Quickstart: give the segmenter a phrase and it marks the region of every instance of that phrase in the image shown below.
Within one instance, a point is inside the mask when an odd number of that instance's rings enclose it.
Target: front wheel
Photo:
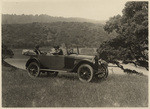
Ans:
[[[28,75],[31,77],[38,77],[40,74],[40,69],[39,65],[35,62],[31,62],[28,67],[27,69],[28,71]]]
[[[106,66],[102,65],[98,70],[96,74],[95,75],[96,79],[104,79],[108,77],[108,68]]]
[[[92,67],[88,64],[83,64],[78,68],[78,72],[77,70],[79,80],[83,82],[91,82],[93,80],[94,72]]]

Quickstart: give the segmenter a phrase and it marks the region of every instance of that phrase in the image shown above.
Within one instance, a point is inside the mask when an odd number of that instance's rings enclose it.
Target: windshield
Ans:
[[[78,48],[71,48],[71,49],[68,49],[68,52],[69,54],[78,54],[78,52],[79,52],[79,54],[81,54],[81,55],[96,55],[98,53],[96,52],[96,48],[80,48],[78,49]],[[79,50],[79,51],[78,51]]]

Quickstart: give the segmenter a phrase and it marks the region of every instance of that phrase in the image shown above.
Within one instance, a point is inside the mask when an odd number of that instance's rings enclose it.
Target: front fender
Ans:
[[[75,65],[72,70],[72,72],[77,72],[78,69],[80,65],[84,64],[88,64],[92,66],[94,70],[94,64],[91,60],[85,59],[83,60],[77,60],[75,61]]]
[[[108,63],[105,61],[100,59],[99,62],[99,64],[104,66],[107,67],[108,67]]]

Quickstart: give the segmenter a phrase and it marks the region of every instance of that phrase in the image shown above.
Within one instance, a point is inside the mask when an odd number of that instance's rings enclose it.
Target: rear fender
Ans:
[[[26,66],[26,69],[28,67],[31,62],[35,62],[40,66],[41,66],[40,63],[40,62],[37,58],[33,57],[31,58],[27,61],[27,62],[25,66]]]

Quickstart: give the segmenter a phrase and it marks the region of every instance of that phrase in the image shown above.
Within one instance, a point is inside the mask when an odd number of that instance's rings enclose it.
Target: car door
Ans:
[[[45,67],[50,68],[48,69],[58,70],[62,70],[64,67],[64,55],[49,55],[51,56],[45,55],[39,55],[39,59],[41,64]]]
[[[65,69],[72,69],[74,66],[75,56],[73,55],[74,56],[70,55],[66,55],[65,58]]]

